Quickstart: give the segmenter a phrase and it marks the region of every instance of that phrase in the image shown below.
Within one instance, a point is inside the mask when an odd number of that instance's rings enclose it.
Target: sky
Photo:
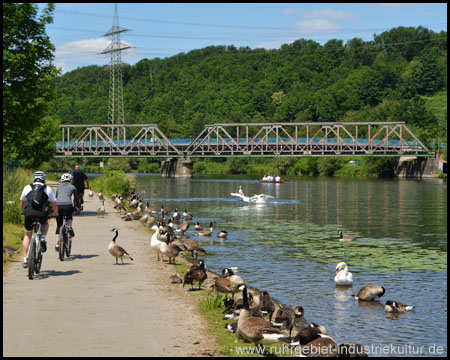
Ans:
[[[165,58],[210,46],[232,45],[238,47],[277,49],[283,44],[289,44],[298,39],[314,40],[322,45],[332,39],[343,40],[344,43],[356,37],[369,42],[373,37],[398,26],[411,27],[423,26],[438,33],[442,30],[447,31],[447,3],[344,3],[340,4],[316,3],[144,3],[117,3],[119,26],[129,30],[120,34],[120,39],[123,44],[132,47],[122,52],[122,61],[132,65],[143,59]],[[111,36],[104,36],[113,26],[115,3],[56,3],[53,23],[48,25],[46,29],[51,41],[56,46],[54,63],[64,73],[88,65],[107,65],[110,61],[110,55],[101,54],[111,43]],[[46,3],[38,3],[40,11],[45,7]]]

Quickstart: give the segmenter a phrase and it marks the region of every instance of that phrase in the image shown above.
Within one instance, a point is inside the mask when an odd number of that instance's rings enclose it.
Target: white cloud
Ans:
[[[299,23],[294,26],[295,31],[302,34],[306,34],[329,33],[336,33],[340,28],[340,26],[325,19],[314,19],[310,20],[307,20]]]
[[[339,19],[353,19],[358,17],[358,15],[353,13],[342,11],[330,9],[321,9],[323,10],[318,10],[305,14],[304,17],[309,18],[321,18],[326,17],[324,18]]]
[[[63,73],[70,71],[75,67],[90,65],[104,65],[109,64],[110,54],[101,54],[112,42],[106,38],[97,38],[70,42],[57,46],[56,45],[54,63],[56,67],[61,68]],[[134,48],[130,48],[122,53],[122,60],[126,62],[133,62],[133,60],[140,59],[146,57],[145,53]],[[125,41],[121,41],[123,44],[132,46],[133,45]]]
[[[97,59],[99,53],[105,49],[110,44],[110,40],[103,38],[96,38],[98,39],[79,40],[81,41],[70,42],[57,46],[56,45],[55,56],[58,57],[68,57],[73,58],[80,57],[84,59]]]

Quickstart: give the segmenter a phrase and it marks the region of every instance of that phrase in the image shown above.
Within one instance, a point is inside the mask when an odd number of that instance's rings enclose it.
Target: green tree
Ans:
[[[21,160],[25,166],[36,166],[53,156],[54,144],[51,140],[57,129],[53,126],[54,119],[45,116],[48,104],[55,97],[54,86],[54,79],[59,71],[52,65],[54,47],[45,31],[45,25],[53,22],[52,14],[54,9],[54,4],[48,4],[43,11],[41,16],[37,18],[38,7],[34,4],[28,3],[3,3],[3,145],[4,155],[6,159]],[[30,144],[35,144],[31,148]]]

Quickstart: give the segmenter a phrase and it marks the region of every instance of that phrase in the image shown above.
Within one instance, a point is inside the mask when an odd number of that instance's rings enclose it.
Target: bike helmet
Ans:
[[[66,173],[61,176],[61,181],[64,182],[71,182],[72,180],[72,175],[68,173]]]
[[[44,182],[46,178],[46,174],[45,173],[41,171],[38,171],[33,174],[33,180],[35,181],[39,181]]]

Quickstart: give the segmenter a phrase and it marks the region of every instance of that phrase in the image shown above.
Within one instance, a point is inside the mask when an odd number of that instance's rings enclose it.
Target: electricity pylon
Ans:
[[[120,34],[130,30],[119,26],[117,7],[117,2],[115,6],[113,25],[110,29],[104,36],[112,36],[112,43],[100,54],[111,54],[110,65],[109,103],[108,110],[108,124],[114,125],[117,124],[124,124],[123,92],[122,79],[122,72],[121,51],[132,48],[133,47],[120,42]],[[113,139],[113,128],[111,126],[109,135]]]

